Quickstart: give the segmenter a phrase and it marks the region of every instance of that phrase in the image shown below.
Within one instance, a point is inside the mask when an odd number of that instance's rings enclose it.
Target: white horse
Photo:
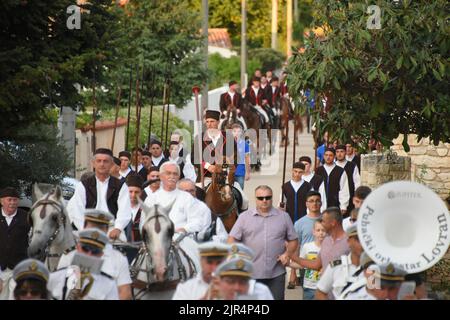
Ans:
[[[166,208],[156,205],[148,207],[141,202],[142,212],[141,235],[142,233],[143,244],[137,256],[133,261],[130,268],[133,281],[133,295],[136,300],[144,299],[147,300],[166,300],[171,299],[178,283],[194,277],[200,270],[200,259],[198,253],[197,243],[185,234],[174,234],[174,225],[168,215],[172,206]]]
[[[38,201],[34,203],[30,211],[30,215],[32,227],[32,233],[30,243],[28,250],[28,254],[30,258],[35,258],[45,262],[50,272],[56,271],[61,255],[74,249],[76,244],[71,225],[67,212],[64,205],[64,201],[61,188],[57,186],[44,195],[38,185],[34,183],[33,191]]]

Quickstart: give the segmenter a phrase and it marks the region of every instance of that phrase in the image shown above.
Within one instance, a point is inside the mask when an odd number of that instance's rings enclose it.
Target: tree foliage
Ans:
[[[53,124],[43,123],[39,125],[33,124],[26,128],[21,128],[18,133],[15,141],[0,141],[0,159],[2,159],[0,166],[2,173],[0,176],[0,186],[11,186],[23,191],[27,194],[31,196],[31,188],[33,183],[37,182],[54,184],[59,183],[73,164],[65,148],[60,142],[57,136],[57,127]]]
[[[381,29],[367,29],[368,16],[367,9],[371,2],[367,1],[333,1],[319,0],[314,2],[315,17],[312,27],[325,27],[325,39],[310,37],[304,53],[296,53],[290,61],[288,82],[292,93],[301,98],[301,90],[310,89],[319,101],[326,96],[328,101],[327,113],[317,109],[315,113],[316,119],[321,113],[320,129],[344,140],[356,135],[366,141],[373,136],[387,146],[401,133],[415,133],[420,138],[429,136],[434,143],[450,142],[449,56],[450,46],[447,11],[448,5],[446,0],[426,1],[375,1],[381,9]],[[406,138],[403,145],[408,148]]]
[[[82,101],[74,84],[90,87],[96,69],[98,70],[97,81],[101,86],[101,70],[114,62],[113,49],[109,49],[108,44],[115,34],[115,28],[111,21],[115,21],[115,15],[111,1],[97,0],[82,6],[85,10],[81,14],[81,29],[68,30],[66,23],[69,16],[66,11],[69,6],[74,4],[72,0],[37,1],[24,1],[4,0],[0,12],[0,41],[1,45],[0,66],[0,138],[13,138],[19,130],[34,121],[41,121],[46,107],[61,106],[76,106]]]

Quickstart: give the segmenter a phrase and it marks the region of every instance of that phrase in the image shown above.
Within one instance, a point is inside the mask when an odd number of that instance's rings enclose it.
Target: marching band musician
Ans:
[[[81,288],[82,293],[81,295],[77,294],[73,299],[92,300],[119,300],[118,289],[116,283],[111,276],[103,272],[99,274],[93,274],[81,275],[89,278],[92,277],[92,282]],[[104,252],[105,246],[109,243],[107,235],[103,232],[95,228],[81,230],[79,233],[80,240],[76,248],[77,252],[90,256],[91,258],[102,259]],[[68,268],[64,268],[50,274],[48,284],[48,288],[56,300],[64,300],[71,299],[71,293],[68,289]]]
[[[201,271],[197,274],[195,278],[190,279],[183,283],[179,283],[172,298],[174,300],[198,300],[205,297],[212,280],[212,275],[215,271],[218,265],[220,265],[225,259],[228,254],[229,246],[219,242],[212,241],[199,244],[198,248],[200,257]]]
[[[13,294],[15,300],[50,300],[50,294],[47,288],[47,284],[49,276],[49,272],[45,264],[38,260],[34,259],[26,259],[16,265],[13,271],[13,278],[16,284]]]
[[[73,196],[69,201],[67,208],[68,214],[71,221],[79,231],[83,228],[84,220],[84,211],[89,208],[93,208],[112,213],[115,218],[114,227],[109,233],[110,239],[116,239],[120,237],[127,240],[123,232],[131,219],[131,206],[128,187],[117,178],[110,176],[110,170],[113,164],[113,155],[110,149],[100,148],[95,151],[93,163],[95,171],[95,175],[78,183]]]
[[[131,291],[131,284],[132,282],[129,269],[129,264],[127,259],[121,252],[116,249],[109,243],[106,243],[102,256],[103,262],[101,270],[112,277],[116,283],[120,300],[131,300],[132,296]],[[95,228],[106,233],[110,223],[114,218],[109,212],[93,209],[89,209],[85,211],[85,221],[84,228],[86,229]],[[75,253],[75,249],[67,254],[63,254],[58,264],[58,270],[61,269],[66,268],[70,265]]]

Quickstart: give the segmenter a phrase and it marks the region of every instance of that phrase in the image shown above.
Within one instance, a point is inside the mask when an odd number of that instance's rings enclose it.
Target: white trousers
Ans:
[[[257,111],[263,115],[266,122],[269,123],[269,117],[267,113],[261,106],[257,105],[255,106],[254,106]]]

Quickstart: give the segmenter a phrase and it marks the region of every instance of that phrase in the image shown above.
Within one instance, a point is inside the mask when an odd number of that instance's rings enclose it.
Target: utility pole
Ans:
[[[246,22],[247,18],[246,11],[246,0],[241,0],[241,13],[242,17],[241,30],[241,89],[245,89],[247,85],[246,80],[247,58],[246,37]]]
[[[286,43],[287,49],[287,57],[289,58],[292,54],[292,35],[293,27],[292,29],[293,9],[293,5],[292,0],[287,0],[287,39]]]
[[[202,0],[202,9],[203,13],[202,26],[202,31],[204,38],[204,64],[205,70],[208,70],[208,17],[209,15],[208,0]],[[203,86],[201,99],[202,111],[206,110],[208,107],[208,82],[206,81]],[[201,115],[202,117],[203,115],[203,111]]]
[[[278,0],[272,0],[272,15],[271,34],[271,48],[274,50],[276,50],[277,46],[277,35],[278,23],[277,19],[278,13]]]

